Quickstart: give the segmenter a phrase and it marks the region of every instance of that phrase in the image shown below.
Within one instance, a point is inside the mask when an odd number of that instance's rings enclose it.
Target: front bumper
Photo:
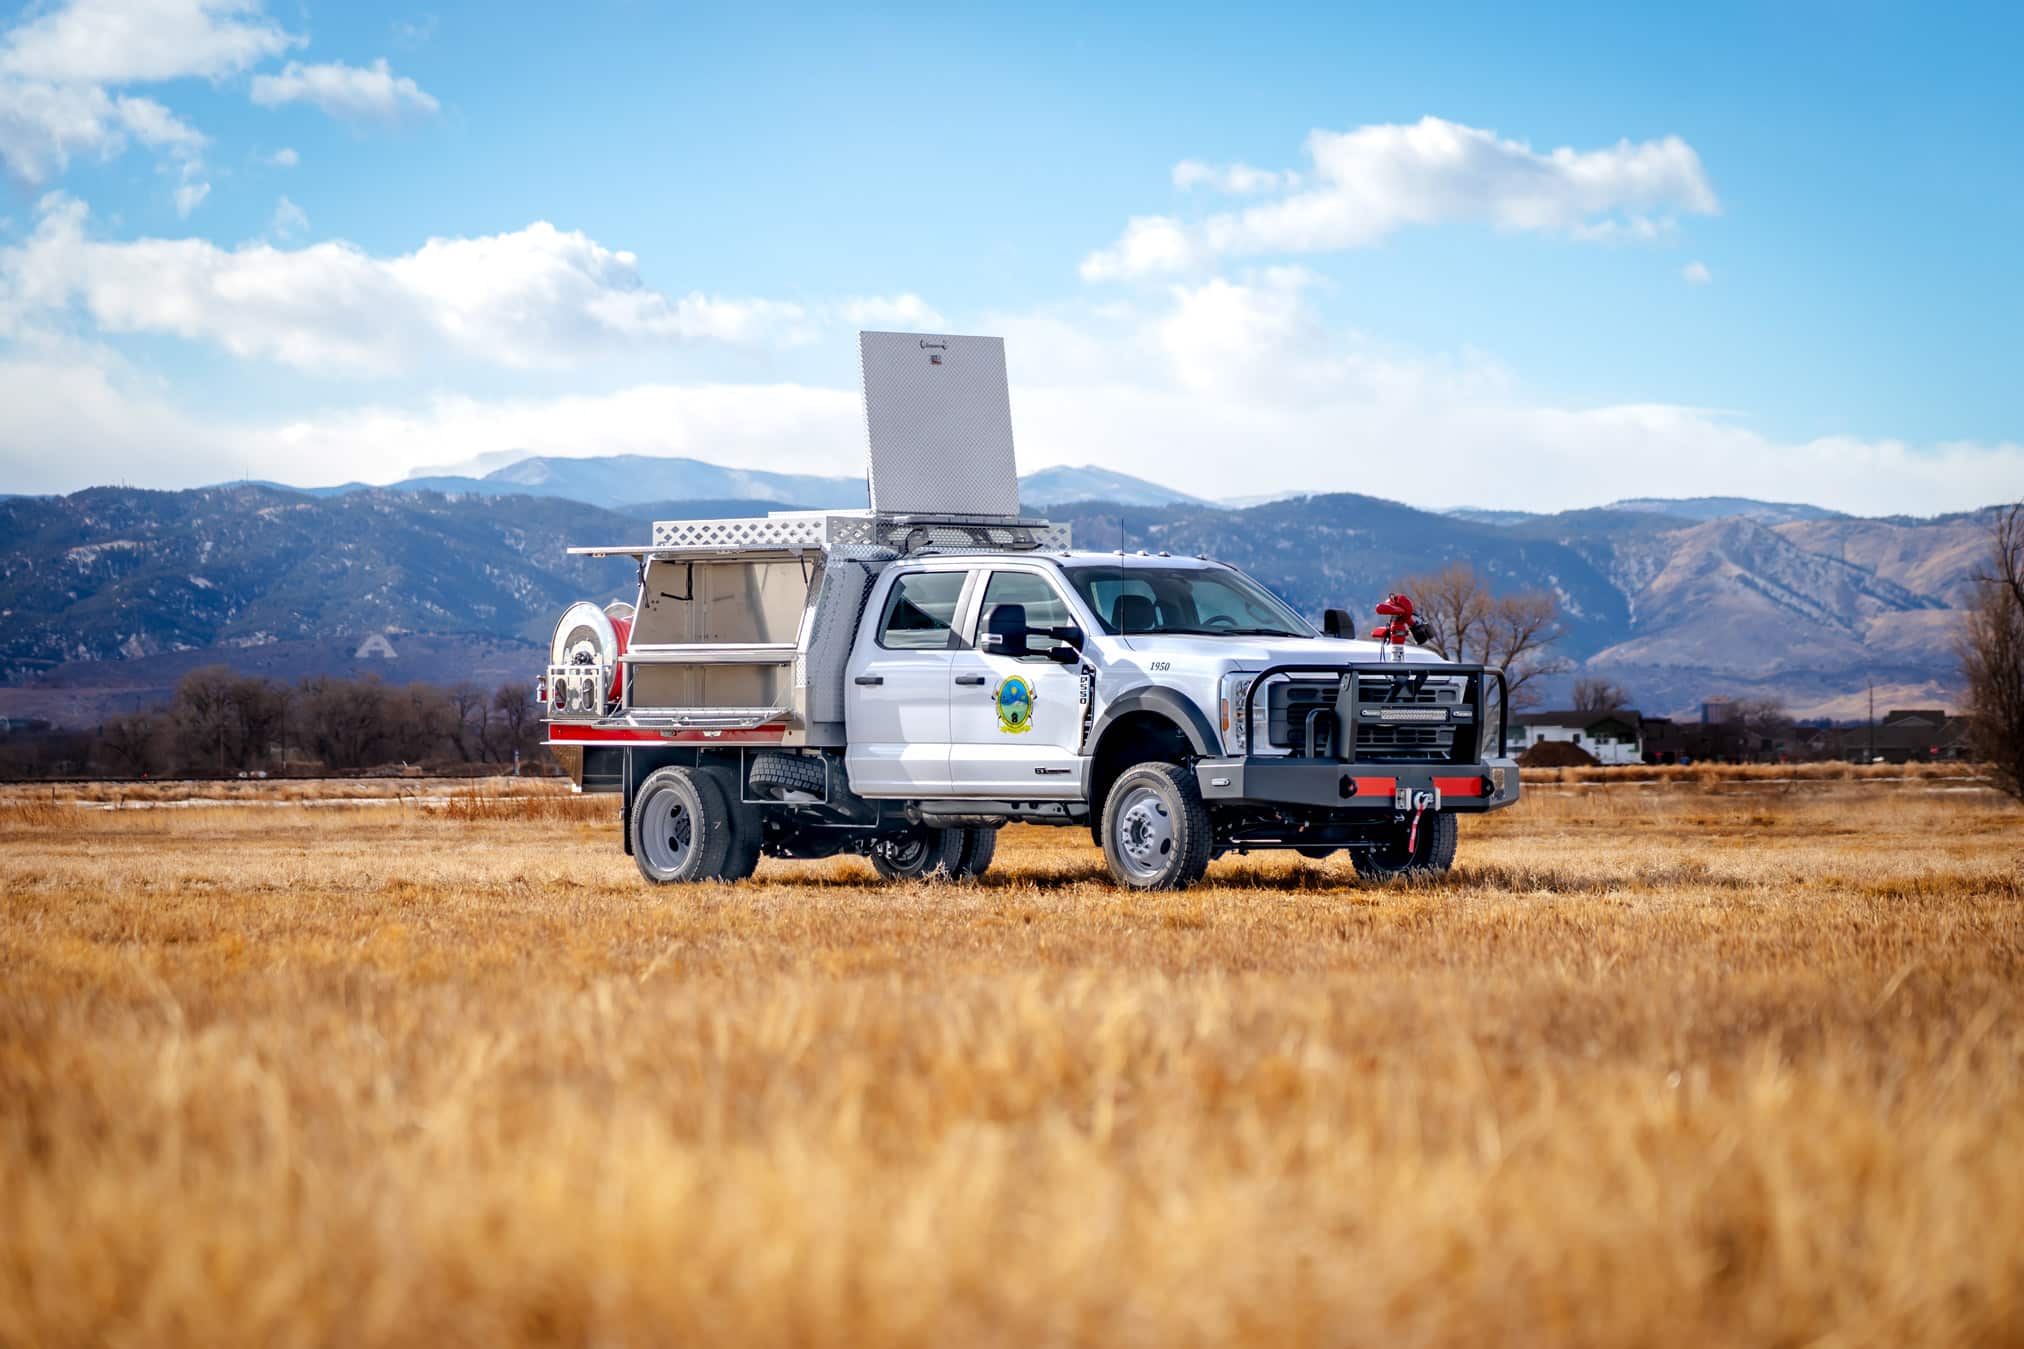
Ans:
[[[1514,759],[1496,759],[1473,765],[1349,762],[1336,759],[1283,756],[1238,756],[1199,760],[1195,767],[1203,797],[1211,805],[1297,806],[1360,814],[1398,811],[1402,791],[1409,808],[1426,792],[1434,809],[1483,813],[1515,804],[1520,793],[1519,770]]]

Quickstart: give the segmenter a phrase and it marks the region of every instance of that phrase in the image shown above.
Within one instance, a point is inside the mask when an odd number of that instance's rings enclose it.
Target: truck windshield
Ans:
[[[1092,564],[1070,566],[1064,570],[1105,631],[1114,635],[1164,634],[1172,635],[1313,637],[1313,630],[1294,611],[1253,580],[1236,571],[1218,567],[1170,567]]]

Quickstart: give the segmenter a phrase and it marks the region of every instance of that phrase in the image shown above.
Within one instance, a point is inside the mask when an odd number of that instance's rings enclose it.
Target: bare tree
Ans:
[[[163,719],[154,712],[137,712],[108,719],[100,728],[97,744],[100,759],[115,776],[142,777],[154,772],[161,758],[165,736]]]
[[[376,678],[354,681],[318,676],[303,681],[297,699],[302,741],[311,747],[329,767],[341,770],[359,768],[379,761],[385,749],[388,724],[386,690]]]
[[[1454,562],[1438,572],[1407,577],[1395,587],[1413,599],[1417,615],[1432,632],[1426,645],[1450,659],[1463,659],[1462,653],[1482,649],[1493,605],[1488,586],[1467,562]]]
[[[523,682],[510,682],[499,687],[491,700],[502,749],[500,757],[502,762],[511,760],[515,754],[526,755],[532,751],[537,723],[532,686]]]
[[[1628,707],[1632,701],[1629,693],[1620,685],[1600,676],[1585,676],[1574,681],[1572,688],[1572,704],[1575,710],[1587,712],[1610,712]]]
[[[1976,745],[2002,789],[2024,801],[2024,501],[2003,511],[1992,532],[1987,571],[1977,574],[1974,595],[1958,639],[1958,653],[1966,689],[1966,710],[1973,723]]]
[[[449,728],[449,739],[462,760],[469,762],[484,755],[489,725],[489,704],[484,690],[467,680],[454,686],[447,693],[452,712]]]
[[[1536,679],[1565,670],[1567,664],[1550,656],[1550,646],[1564,635],[1558,621],[1557,603],[1549,593],[1533,591],[1497,596],[1468,562],[1455,562],[1436,573],[1408,577],[1396,587],[1413,599],[1417,613],[1432,631],[1427,645],[1448,659],[1485,665],[1503,671],[1513,706],[1525,706],[1537,701]]]
[[[245,676],[236,679],[227,687],[226,696],[234,726],[240,769],[258,766],[269,759],[286,726],[290,694],[286,688],[257,676]]]

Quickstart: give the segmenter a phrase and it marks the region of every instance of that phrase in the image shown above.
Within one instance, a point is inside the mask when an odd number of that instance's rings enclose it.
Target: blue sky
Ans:
[[[0,490],[65,490],[105,480],[171,487],[249,474],[300,482],[382,479],[512,451],[672,453],[800,471],[853,472],[861,458],[852,331],[867,325],[1005,333],[1023,467],[1092,462],[1214,496],[1343,487],[1442,505],[1582,506],[1631,495],[1730,493],[1805,499],[1867,513],[1951,510],[2024,494],[2022,356],[2023,22],[2007,7],[1932,13],[1879,5],[1439,11],[1111,9],[680,10],[630,2],[554,6],[253,4],[253,0],[75,0],[14,10],[0,28]]]

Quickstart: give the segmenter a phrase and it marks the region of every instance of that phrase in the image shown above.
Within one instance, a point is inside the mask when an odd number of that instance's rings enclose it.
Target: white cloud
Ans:
[[[1709,269],[1702,261],[1692,261],[1682,269],[1682,278],[1690,284],[1699,285],[1709,284],[1712,280],[1712,275]]]
[[[183,186],[176,194],[177,209],[185,216],[202,194],[192,186],[207,138],[154,99],[113,93],[110,84],[227,73],[292,41],[257,15],[257,6],[213,0],[75,0],[35,15],[0,36],[0,165],[21,184],[38,185],[64,172],[74,157],[116,158],[134,140],[181,163]]]
[[[279,75],[255,75],[249,95],[254,103],[271,108],[301,101],[313,104],[331,116],[347,120],[389,122],[411,113],[428,114],[438,110],[439,102],[407,77],[393,75],[385,58],[378,58],[369,67],[355,67],[339,62],[310,65],[290,61]]]
[[[1129,220],[1123,236],[1111,248],[1092,253],[1081,263],[1080,272],[1085,280],[1097,281],[1186,271],[1202,260],[1199,247],[1188,229],[1175,219],[1163,216],[1135,216]]]
[[[1345,132],[1313,131],[1306,140],[1313,171],[1274,200],[1189,223],[1170,216],[1133,217],[1117,244],[1090,254],[1080,267],[1084,278],[1095,281],[1186,271],[1221,258],[1330,251],[1372,245],[1401,228],[1453,221],[1481,221],[1500,229],[1591,236],[1617,219],[1628,233],[1663,228],[1649,219],[1655,211],[1713,214],[1720,207],[1695,151],[1678,136],[1584,151],[1563,147],[1543,154],[1494,133],[1428,116],[1412,125],[1372,125]]]
[[[215,426],[202,424],[174,404],[165,390],[135,378],[106,353],[89,350],[17,351],[0,355],[0,403],[8,412],[0,421],[0,474],[12,492],[68,491],[87,485],[122,483],[176,486],[237,476]]]
[[[431,239],[411,253],[379,258],[343,241],[290,248],[255,242],[228,249],[198,238],[101,242],[90,237],[88,208],[59,192],[41,202],[37,227],[23,243],[0,251],[0,294],[22,312],[50,316],[80,310],[102,333],[169,335],[212,344],[241,357],[274,361],[320,373],[408,373],[444,359],[518,368],[575,366],[609,353],[686,342],[763,346],[796,345],[841,322],[914,322],[939,327],[939,316],[917,296],[878,297],[814,306],[772,299],[663,294],[641,283],[635,256],[541,221],[499,236]],[[276,235],[285,234],[301,212],[284,198],[274,220]]]
[[[210,185],[204,182],[186,182],[175,191],[174,200],[179,217],[187,218],[191,213],[209,194]]]
[[[287,33],[261,13],[260,0],[68,0],[17,26],[0,41],[0,72],[36,81],[100,85],[158,82],[188,77],[216,78],[233,74],[302,44],[304,39]]]
[[[288,147],[282,147],[266,157],[265,162],[272,167],[287,168],[293,168],[298,166],[300,162],[300,157],[297,151]]]
[[[307,231],[310,223],[307,213],[284,194],[279,198],[271,219],[270,230],[278,238],[287,238]]]
[[[907,293],[889,297],[866,297],[847,301],[837,307],[836,316],[843,322],[855,327],[874,329],[887,328],[904,331],[938,331],[946,328],[947,320],[917,295]]]
[[[143,144],[185,155],[194,155],[209,142],[204,135],[179,119],[163,105],[147,98],[122,96],[116,99],[114,105],[120,121]]]
[[[988,317],[977,326],[1007,336],[1022,469],[1091,462],[1213,497],[1334,490],[1395,496],[1423,506],[1483,504],[1550,510],[1637,495],[1743,494],[1867,513],[1936,513],[2024,495],[2024,444],[1931,445],[1840,437],[1780,442],[1721,415],[1670,405],[1554,406],[1528,394],[1508,369],[1476,353],[1442,356],[1396,350],[1325,321],[1308,302],[1312,279],[1279,271],[1178,287],[1141,307]],[[859,471],[862,429],[856,390],[793,384],[641,384],[563,397],[483,398],[444,395],[413,406],[339,406],[290,418],[197,424],[152,385],[116,368],[80,360],[0,360],[0,481],[14,491],[61,490],[116,479],[170,487],[251,473],[291,481],[394,480],[416,465],[459,461],[508,447],[558,454],[684,454],[725,463],[840,474]]]
[[[39,184],[63,172],[73,157],[88,155],[110,160],[124,151],[129,137],[187,162],[195,159],[207,139],[154,100],[137,97],[115,97],[97,86],[47,83],[0,76],[0,161],[12,175],[26,184]]]
[[[785,470],[849,473],[862,466],[862,408],[855,391],[797,385],[648,384],[582,397],[483,400],[448,395],[411,408],[364,406],[277,420],[201,421],[104,352],[0,359],[0,458],[0,484],[15,492],[69,491],[92,483],[174,488],[250,475],[309,486],[350,480],[393,481],[425,464],[464,461],[504,447],[547,454],[669,454]]]
[[[433,39],[439,26],[439,19],[432,13],[427,13],[411,20],[397,20],[392,23],[390,30],[396,46],[404,50],[414,50],[425,45]]]
[[[1226,166],[1217,166],[1190,159],[1176,164],[1172,172],[1173,185],[1182,189],[1202,187],[1234,195],[1252,195],[1296,187],[1301,179],[1297,173],[1263,170],[1239,163]]]

